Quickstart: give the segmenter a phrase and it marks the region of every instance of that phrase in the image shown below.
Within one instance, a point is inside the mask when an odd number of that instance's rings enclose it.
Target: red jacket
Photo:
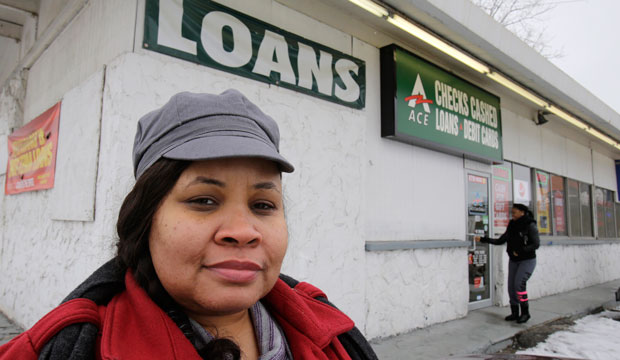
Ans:
[[[116,295],[107,305],[97,306],[93,301],[81,298],[68,301],[59,306],[46,315],[30,329],[0,348],[0,360],[36,359],[43,346],[61,329],[71,324],[87,322],[95,324],[99,329],[96,358],[108,360],[127,359],[201,359],[193,346],[177,326],[150,298],[136,282],[130,272],[126,273],[125,280],[126,290]],[[354,328],[352,320],[338,310],[313,298],[319,296],[325,296],[319,289],[307,283],[300,283],[293,289],[280,279],[263,301],[284,332],[294,359],[351,359],[336,337]]]

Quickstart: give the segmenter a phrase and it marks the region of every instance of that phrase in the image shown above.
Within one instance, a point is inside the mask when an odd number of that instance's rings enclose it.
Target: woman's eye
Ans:
[[[253,204],[253,208],[256,210],[261,211],[268,211],[275,210],[276,207],[272,204],[268,202],[258,202]]]
[[[201,197],[199,198],[195,198],[188,200],[188,203],[199,206],[211,206],[216,205],[216,202],[211,198],[207,198]]]

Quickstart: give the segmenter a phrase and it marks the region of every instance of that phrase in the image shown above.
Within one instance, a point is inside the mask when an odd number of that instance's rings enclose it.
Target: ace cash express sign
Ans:
[[[155,51],[253,79],[273,84],[354,108],[361,109],[365,104],[365,62],[361,60],[298,36],[209,0],[146,0],[144,41],[143,47]]]
[[[502,136],[499,98],[456,76],[414,55],[395,45],[391,45],[381,49],[381,106],[382,136],[399,141],[434,149],[457,155],[465,155],[470,158],[497,164],[503,160],[502,149]]]

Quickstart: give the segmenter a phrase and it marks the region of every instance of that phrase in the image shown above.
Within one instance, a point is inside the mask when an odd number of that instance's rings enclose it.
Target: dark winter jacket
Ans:
[[[496,245],[507,243],[507,252],[511,260],[516,261],[526,260],[536,258],[536,254],[535,250],[539,247],[540,241],[536,222],[530,214],[527,214],[516,220],[511,220],[508,225],[506,232],[498,239],[494,239],[487,237],[481,238],[481,242],[490,243]]]
[[[201,359],[178,320],[160,308],[135,281],[131,273],[112,260],[99,269],[65,299],[61,305],[49,313],[30,329],[0,348],[0,360],[17,359],[172,359]],[[308,283],[299,282],[282,275],[272,290],[262,301],[283,330],[294,359],[377,359],[371,347],[349,318],[329,303],[321,291]]]

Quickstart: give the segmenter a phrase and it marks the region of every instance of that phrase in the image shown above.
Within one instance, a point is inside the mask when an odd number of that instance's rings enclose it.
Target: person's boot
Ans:
[[[527,322],[531,317],[529,313],[529,305],[527,301],[526,302],[522,302],[520,305],[521,309],[521,316],[518,318],[517,323],[519,323],[519,324]]]
[[[505,320],[508,321],[514,321],[519,319],[519,305],[512,305],[510,306],[511,310],[511,315],[505,317]]]

